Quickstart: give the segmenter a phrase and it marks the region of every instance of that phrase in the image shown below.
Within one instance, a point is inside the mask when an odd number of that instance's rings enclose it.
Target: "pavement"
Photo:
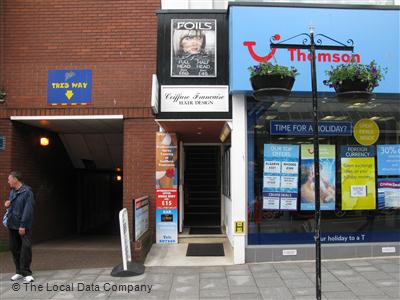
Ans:
[[[110,276],[111,268],[91,268],[39,271],[34,272],[35,283],[10,282],[11,273],[0,273],[0,299],[93,299],[97,298],[124,299],[259,299],[315,299],[315,264],[311,261],[305,262],[284,262],[262,263],[222,266],[168,266],[158,266],[146,267],[145,274],[135,277],[116,278]],[[328,260],[322,262],[322,299],[400,299],[400,257],[339,260]]]

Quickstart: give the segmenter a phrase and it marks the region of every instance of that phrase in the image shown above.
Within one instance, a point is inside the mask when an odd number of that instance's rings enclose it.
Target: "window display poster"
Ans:
[[[175,133],[167,133],[157,132],[156,135],[156,213],[156,239],[157,243],[178,243],[178,231],[177,214],[178,192],[177,188],[178,182],[178,172],[177,164],[178,160],[177,151],[177,138]]]
[[[400,178],[379,178],[378,181],[378,209],[400,209]]]
[[[263,209],[276,210],[297,210],[298,186],[299,149],[299,145],[294,145],[264,144],[264,158],[263,181]]]
[[[378,176],[395,175],[400,176],[400,144],[389,144],[385,145],[377,145],[377,160]]]
[[[320,206],[321,210],[335,210],[336,190],[336,168],[335,149],[335,145],[319,145],[319,152],[320,190]],[[301,186],[300,191],[301,200],[300,205],[300,210],[315,210],[315,189],[314,182],[315,184],[314,161],[314,147],[310,144],[301,144],[301,178],[300,182]]]
[[[342,196],[342,210],[367,210],[376,208],[376,197],[375,174],[375,150],[374,146],[341,146],[341,174]]]
[[[216,77],[216,29],[217,25],[215,19],[171,19],[171,77]]]

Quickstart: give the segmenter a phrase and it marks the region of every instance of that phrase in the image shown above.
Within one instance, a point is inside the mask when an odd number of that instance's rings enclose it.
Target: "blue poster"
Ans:
[[[63,105],[74,105],[79,104],[84,105],[90,103],[92,99],[92,70],[48,70],[48,103],[54,105],[60,104]]]
[[[400,178],[379,178],[378,181],[378,209],[400,209]]]
[[[320,210],[335,210],[336,190],[336,164],[335,145],[320,145],[319,150],[320,192]],[[301,198],[300,205],[300,210],[315,210],[315,196],[314,161],[314,149],[313,145],[307,144],[301,144],[301,178],[300,182],[301,186],[300,191]]]
[[[377,160],[378,172],[378,176],[395,175],[400,175],[400,144],[390,144],[386,145],[377,145]]]
[[[270,135],[296,135],[309,136],[313,135],[314,131],[314,121],[301,121],[275,120],[271,120],[270,123]],[[318,125],[319,129],[319,135],[324,136],[352,136],[353,132],[352,126],[352,122],[345,121],[341,122],[327,121],[320,121]]]
[[[297,210],[298,188],[299,149],[299,145],[264,144],[263,192],[263,209],[276,210]]]
[[[156,208],[156,237],[157,243],[177,243],[178,241],[177,237],[178,215],[178,209],[162,209]]]

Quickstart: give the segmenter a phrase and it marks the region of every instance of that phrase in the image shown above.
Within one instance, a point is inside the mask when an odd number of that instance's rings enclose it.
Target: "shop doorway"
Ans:
[[[220,145],[187,145],[183,147],[185,152],[184,171],[184,227],[200,227],[204,228],[211,227],[219,227],[221,223],[221,204]]]

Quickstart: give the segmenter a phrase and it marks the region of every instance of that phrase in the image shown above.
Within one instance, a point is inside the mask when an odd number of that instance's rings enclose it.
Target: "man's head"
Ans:
[[[22,182],[22,175],[21,173],[16,171],[13,171],[9,173],[8,179],[8,183],[11,188],[19,188],[21,186]]]

